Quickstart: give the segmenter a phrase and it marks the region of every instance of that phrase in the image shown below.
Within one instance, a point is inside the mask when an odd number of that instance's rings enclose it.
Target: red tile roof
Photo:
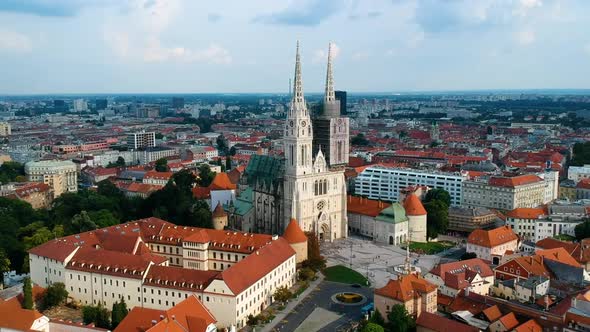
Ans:
[[[503,226],[498,228],[490,230],[485,230],[479,229],[475,230],[469,235],[468,239],[468,243],[489,248],[495,247],[518,239],[517,235],[515,234],[509,226]]]
[[[153,171],[149,171],[145,173],[143,179],[153,179],[164,180],[168,180],[172,177],[174,173],[172,172],[163,172]]]
[[[545,259],[553,260],[554,261],[558,261],[565,264],[576,267],[581,267],[580,263],[575,260],[564,248],[552,248],[554,249],[538,250],[536,251],[536,255],[542,256]]]
[[[0,328],[10,329],[18,331],[30,331],[34,321],[44,316],[36,310],[30,310],[21,308],[21,304],[16,297],[6,301],[0,299]]]
[[[493,322],[500,318],[502,315],[497,305],[494,305],[482,311],[488,321],[491,322]]]
[[[513,188],[519,186],[533,183],[542,181],[542,179],[536,175],[531,174],[522,175],[513,177],[491,177],[489,181],[489,185],[503,187],[508,187]]]
[[[295,219],[291,219],[291,220],[284,233],[283,236],[290,244],[307,242],[307,237],[301,229],[298,223]]]
[[[466,324],[461,323],[455,320],[452,320],[436,314],[422,311],[416,322],[416,325],[423,327],[431,331],[440,332],[478,332],[479,329]]]
[[[223,173],[217,173],[214,179],[210,185],[210,187],[209,185],[210,190],[234,190],[237,188],[236,184],[232,183],[227,173],[221,172]]]
[[[87,247],[81,247],[74,255],[65,268],[79,271],[98,272],[104,274],[118,276],[123,276],[128,278],[141,279],[144,272],[147,270],[151,263],[160,264],[168,260],[166,257],[153,255],[149,257],[130,254],[126,253]]]
[[[162,331],[171,332],[205,332],[210,324],[215,324],[216,320],[213,316],[193,294],[173,307],[165,311],[138,307],[134,307],[117,327],[113,332],[158,332]],[[155,324],[151,323],[155,321]]]
[[[419,275],[411,274],[407,275],[401,275],[397,280],[391,280],[383,287],[375,290],[375,294],[394,299],[403,302],[405,302],[413,298],[419,297],[424,293],[429,293],[437,290],[437,286],[429,282]]]
[[[436,265],[430,272],[431,273],[440,277],[444,283],[454,289],[462,289],[468,286],[477,272],[483,278],[493,276],[493,272],[487,263],[481,259],[475,258],[466,260]]]
[[[577,183],[576,188],[583,189],[590,189],[590,178],[585,178],[583,179],[582,179]]]
[[[511,312],[506,315],[500,318],[499,320],[506,329],[506,330],[510,330],[515,327],[518,326],[519,323],[515,316],[513,312]]]
[[[517,219],[538,219],[543,216],[547,215],[546,209],[542,208],[517,208],[507,212],[506,215],[507,217]]]
[[[227,214],[224,210],[221,204],[221,202],[218,202],[218,203],[214,210],[212,214],[212,217],[218,218],[219,217],[223,217],[227,216]]]
[[[359,214],[374,217],[378,216],[380,212],[391,205],[391,204],[377,200],[373,200],[358,196],[350,196],[349,194],[348,198],[347,209],[348,213]]]
[[[404,208],[407,216],[419,216],[426,215],[427,213],[419,198],[414,194],[409,194],[405,200],[404,203]]]
[[[34,193],[42,192],[46,192],[50,190],[50,188],[47,184],[39,182],[33,182],[26,184],[15,189],[15,193],[19,198],[23,198],[28,196]]]
[[[162,185],[148,184],[144,183],[132,182],[124,189],[124,191],[136,193],[151,194],[151,193],[161,189],[164,187]]]
[[[238,264],[233,265],[219,274],[218,278],[223,280],[235,295],[239,294],[245,290],[288,259],[295,256],[295,252],[284,238],[278,238],[262,248],[246,257]]]
[[[216,271],[211,271],[188,269],[180,267],[164,266],[151,266],[146,276],[144,283],[147,285],[151,285],[159,287],[181,289],[193,291],[196,290],[203,289],[220,273]]]
[[[211,192],[210,194],[211,189],[208,187],[193,187],[192,189],[193,197],[195,197],[197,199],[210,199],[211,197]]]

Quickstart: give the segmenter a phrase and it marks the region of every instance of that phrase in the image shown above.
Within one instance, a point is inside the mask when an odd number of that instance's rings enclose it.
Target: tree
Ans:
[[[388,321],[385,326],[388,331],[393,332],[404,332],[411,331],[415,325],[414,321],[407,311],[404,305],[396,304],[391,307],[391,310],[388,315]]]
[[[87,214],[91,221],[98,228],[102,228],[119,224],[120,220],[114,216],[110,211],[105,209],[100,209],[102,210],[88,212]]]
[[[107,179],[108,180],[103,180],[97,183],[97,193],[106,197],[111,198],[118,200],[124,198],[124,195],[122,191],[113,183]]]
[[[211,171],[210,166],[207,164],[202,164],[198,166],[199,176],[197,182],[200,186],[204,187],[208,187],[214,179],[216,175],[216,173]]]
[[[590,237],[590,221],[588,220],[587,220],[582,223],[576,225],[574,230],[576,239],[580,241],[581,240]]]
[[[449,193],[446,190],[438,188],[435,188],[428,191],[424,198],[424,202],[426,203],[430,202],[434,200],[439,200],[446,204],[448,208],[451,204],[451,197]]]
[[[258,316],[254,316],[251,314],[247,316],[247,325],[252,326],[254,326],[258,324],[259,318]]]
[[[159,133],[155,133],[155,138],[158,139],[162,139],[164,138],[163,134]]]
[[[398,136],[399,136],[400,139],[403,139],[407,137],[408,135],[409,134],[405,131],[404,130],[400,131]]]
[[[381,313],[377,310],[375,310],[369,319],[369,323],[370,322],[374,323],[380,326],[385,326],[385,321]]]
[[[197,181],[196,176],[189,170],[184,169],[172,175],[172,179],[182,192],[188,193],[192,193],[192,189]]]
[[[445,232],[448,226],[448,207],[443,201],[439,200],[433,200],[423,205],[427,212],[427,237],[430,239],[434,239],[440,234]]]
[[[42,303],[43,310],[45,310],[55,306],[63,304],[66,300],[69,294],[65,288],[65,284],[58,282],[47,287],[43,298]]]
[[[8,272],[10,271],[10,267],[11,263],[4,249],[0,248],[0,275],[3,275],[3,273]],[[3,284],[3,279],[4,278],[0,279],[0,284]]]
[[[229,155],[232,156],[236,155],[237,151],[235,147],[236,146],[232,146],[229,151]]]
[[[111,327],[108,310],[100,304],[97,306],[84,306],[82,309],[82,317],[84,324],[88,325],[89,324],[94,323],[96,327],[108,329]]]
[[[20,163],[13,161],[8,161],[0,164],[0,182],[3,184],[13,181],[15,181],[17,177],[25,175],[24,170],[24,165]]]
[[[361,331],[362,332],[384,332],[384,328],[381,326],[377,324],[369,322],[369,323],[366,324]]]
[[[369,141],[365,138],[365,135],[361,133],[359,133],[351,139],[351,143],[352,145],[365,146],[369,145]]]
[[[232,169],[232,163],[231,158],[228,154],[226,157],[225,164],[225,169],[228,171]]]
[[[22,307],[25,309],[33,309],[34,305],[33,300],[32,287],[31,280],[29,277],[25,277],[23,281],[23,302]]]
[[[293,296],[292,292],[285,286],[284,286],[277,288],[273,296],[275,300],[283,303],[286,302],[293,297]]]
[[[124,298],[122,298],[120,302],[115,302],[113,305],[111,315],[111,329],[115,329],[126,316],[128,312],[127,306],[124,300]]]
[[[228,147],[226,138],[222,135],[219,135],[216,140],[216,143],[219,151],[221,151],[225,154],[229,153],[228,152]]]
[[[94,230],[98,228],[97,224],[92,220],[87,212],[83,210],[78,214],[75,215],[72,219],[71,224],[72,222],[72,227],[78,231],[78,233]]]
[[[167,164],[168,162],[166,158],[161,158],[155,161],[155,170],[159,172],[164,172],[168,171],[168,167]]]
[[[302,263],[302,267],[308,267],[317,272],[325,267],[326,263],[326,259],[320,254],[320,245],[319,240],[314,232],[306,232],[308,248],[308,258]]]
[[[460,258],[460,260],[466,260],[470,259],[477,258],[477,254],[473,252],[465,252]]]
[[[299,280],[307,281],[312,279],[314,278],[316,274],[314,270],[308,267],[303,268],[299,269],[298,274]]]
[[[126,163],[125,159],[121,156],[120,155],[114,163],[110,162],[108,163],[107,168],[121,167],[125,167],[126,165]]]

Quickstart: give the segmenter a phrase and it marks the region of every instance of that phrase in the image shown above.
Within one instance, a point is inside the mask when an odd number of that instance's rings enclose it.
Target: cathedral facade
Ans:
[[[299,44],[297,46],[293,92],[284,127],[284,159],[266,156],[252,156],[245,173],[247,184],[254,190],[252,211],[255,225],[253,231],[277,234],[283,233],[291,219],[295,219],[303,231],[315,233],[321,241],[330,241],[347,236],[346,182],[344,176],[344,166],[348,161],[349,148],[348,119],[339,117],[339,108],[334,96],[331,52],[328,56],[328,68],[326,78],[326,94],[324,98],[324,118],[330,124],[323,133],[325,139],[323,144],[314,139],[314,130],[312,120],[304,98]],[[329,145],[327,159],[321,146]]]

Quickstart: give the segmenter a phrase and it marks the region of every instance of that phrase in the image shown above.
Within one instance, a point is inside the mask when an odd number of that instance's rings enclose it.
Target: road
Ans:
[[[368,301],[373,301],[373,289],[365,287],[359,288],[354,288],[347,284],[324,281],[313,291],[297,306],[286,317],[286,318],[275,327],[274,331],[279,331],[292,332],[318,307],[335,312],[344,314],[337,320],[324,327],[320,331],[337,331],[339,327],[346,324],[351,320],[360,320],[361,316],[361,308],[363,305],[341,308],[331,300],[331,296],[337,293],[344,292],[354,292],[359,293],[367,297]]]

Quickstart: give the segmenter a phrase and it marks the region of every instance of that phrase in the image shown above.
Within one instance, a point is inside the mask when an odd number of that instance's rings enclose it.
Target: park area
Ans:
[[[323,273],[325,276],[325,280],[330,281],[351,284],[357,284],[365,286],[368,284],[367,278],[358,272],[357,272],[342,265],[335,265],[324,269]]]
[[[414,242],[410,243],[410,251],[415,253],[433,255],[448,249],[452,248],[455,244],[445,241],[439,242],[428,242],[424,243],[420,242]]]

